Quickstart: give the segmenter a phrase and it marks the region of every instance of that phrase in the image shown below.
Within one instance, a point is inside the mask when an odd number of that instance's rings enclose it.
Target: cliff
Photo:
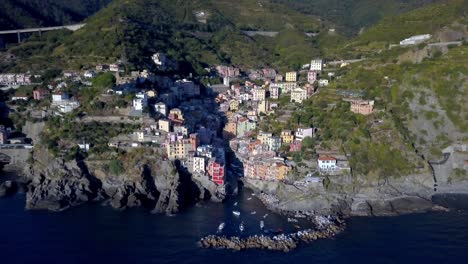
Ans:
[[[455,183],[440,182],[436,186],[430,173],[415,174],[399,178],[388,178],[384,180],[379,180],[359,183],[350,181],[349,176],[332,176],[322,182],[310,184],[305,186],[297,186],[280,182],[266,182],[251,180],[246,181],[247,186],[263,193],[262,200],[270,209],[289,212],[298,211],[312,211],[319,214],[340,214],[348,216],[384,216],[423,212],[440,209],[438,205],[449,207],[468,194],[468,181],[462,181]],[[453,200],[450,204],[448,200]]]
[[[43,209],[55,211],[59,211],[89,202],[104,202],[117,209],[123,209],[131,207],[142,206],[156,213],[176,213],[184,206],[200,200],[200,189],[190,179],[179,174],[172,163],[158,158],[157,153],[150,153],[146,150],[139,150],[130,153],[122,159],[123,171],[119,173],[110,172],[108,168],[108,160],[66,161],[62,159],[52,157],[45,148],[36,147],[32,155],[32,162],[26,170],[27,189],[26,209]]]

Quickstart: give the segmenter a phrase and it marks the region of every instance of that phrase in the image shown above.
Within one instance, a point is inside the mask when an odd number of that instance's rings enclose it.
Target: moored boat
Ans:
[[[236,216],[240,216],[240,212],[238,211],[233,211],[233,214]]]
[[[262,229],[263,231],[264,227],[264,221],[262,221],[264,220],[260,221],[260,229]]]
[[[240,223],[239,228],[240,232],[243,232],[245,229],[243,222],[241,222],[241,225]]]
[[[225,228],[225,224],[223,221],[218,227],[218,233],[223,232],[221,231]]]

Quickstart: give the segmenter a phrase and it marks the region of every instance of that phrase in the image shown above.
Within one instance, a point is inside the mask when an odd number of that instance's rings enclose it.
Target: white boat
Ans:
[[[262,217],[265,219],[268,215],[269,214],[266,214]]]
[[[242,233],[245,229],[243,222],[239,225],[239,229]]]
[[[254,215],[256,214],[256,211],[253,211],[249,214]]]
[[[238,204],[238,202],[236,202],[235,201],[234,206],[237,206]]]
[[[218,232],[221,232],[225,227],[225,223],[224,222],[222,223],[218,226]]]
[[[247,199],[247,200],[251,200],[253,198],[250,197],[248,198]]]
[[[297,219],[293,218],[288,218],[287,221],[289,222],[296,223],[299,221]]]
[[[236,216],[240,216],[240,212],[238,211],[233,211],[233,214]]]
[[[260,221],[260,227],[263,231],[264,227],[264,221],[262,221],[264,220]]]

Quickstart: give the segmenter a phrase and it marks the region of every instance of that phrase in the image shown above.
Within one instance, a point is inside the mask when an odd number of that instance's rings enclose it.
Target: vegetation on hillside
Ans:
[[[0,30],[42,26],[53,26],[66,24],[80,22],[90,15],[94,13],[107,4],[112,0],[2,0],[0,3]]]

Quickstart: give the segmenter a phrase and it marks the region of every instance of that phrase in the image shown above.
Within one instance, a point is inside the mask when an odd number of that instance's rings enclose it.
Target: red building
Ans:
[[[211,180],[215,183],[219,185],[223,185],[224,184],[225,174],[225,168],[224,164],[219,163],[213,158],[209,160],[208,165],[208,173],[211,177]]]

